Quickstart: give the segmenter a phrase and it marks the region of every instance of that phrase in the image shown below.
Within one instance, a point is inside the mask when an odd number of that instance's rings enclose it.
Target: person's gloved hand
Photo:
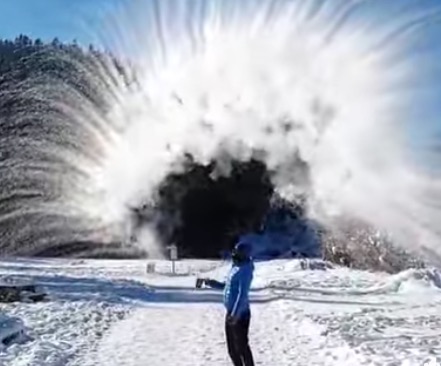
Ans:
[[[201,278],[197,278],[196,281],[195,287],[197,288],[201,288],[204,284],[205,283],[205,279]]]
[[[205,285],[206,285],[206,282],[210,280],[206,278],[197,278],[196,283],[196,288],[200,288]]]

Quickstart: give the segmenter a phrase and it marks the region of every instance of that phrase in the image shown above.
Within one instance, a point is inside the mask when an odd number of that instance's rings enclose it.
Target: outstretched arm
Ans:
[[[222,290],[225,288],[225,284],[224,282],[220,282],[212,279],[204,279],[204,283],[209,287],[216,289]]]

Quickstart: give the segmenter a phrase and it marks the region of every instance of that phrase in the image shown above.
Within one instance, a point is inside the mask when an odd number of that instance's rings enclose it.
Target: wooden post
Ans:
[[[172,272],[174,275],[176,274],[175,261],[178,260],[178,250],[177,246],[173,244],[169,247],[170,251],[170,259],[172,262]]]

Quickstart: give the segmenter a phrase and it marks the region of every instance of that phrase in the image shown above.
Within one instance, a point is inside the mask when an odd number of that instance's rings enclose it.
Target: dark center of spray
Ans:
[[[189,157],[185,163],[183,171],[179,173],[173,173],[167,176],[157,189],[155,203],[151,205],[146,205],[135,210],[138,228],[147,223],[155,230],[159,239],[164,245],[175,244],[180,248],[181,255],[186,257],[209,258],[218,258],[224,250],[229,250],[242,234],[259,230],[270,207],[271,198],[274,193],[274,189],[269,172],[264,163],[254,159],[244,162],[231,160],[228,174],[218,176],[217,164],[214,160],[206,165],[198,164]]]

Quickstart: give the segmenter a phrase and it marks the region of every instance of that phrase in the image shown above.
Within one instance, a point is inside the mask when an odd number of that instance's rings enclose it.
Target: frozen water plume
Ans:
[[[355,1],[332,0],[226,1],[202,0],[167,1],[161,0],[114,9],[96,39],[115,54],[119,63],[107,54],[91,51],[77,55],[56,53],[69,71],[69,79],[47,67],[29,75],[21,85],[8,85],[1,94],[9,108],[1,117],[1,204],[2,248],[6,254],[47,255],[164,255],[166,245],[175,242],[187,256],[215,257],[239,236],[259,229],[275,200],[284,201],[304,225],[318,227],[321,235],[337,237],[359,249],[375,234],[382,233],[398,247],[436,260],[441,252],[439,227],[441,188],[437,167],[436,110],[437,85],[441,75],[437,61],[440,48],[434,35],[439,29],[441,6],[432,1],[401,1],[390,4],[377,0]],[[346,229],[348,221],[367,231],[358,241],[349,240]]]

